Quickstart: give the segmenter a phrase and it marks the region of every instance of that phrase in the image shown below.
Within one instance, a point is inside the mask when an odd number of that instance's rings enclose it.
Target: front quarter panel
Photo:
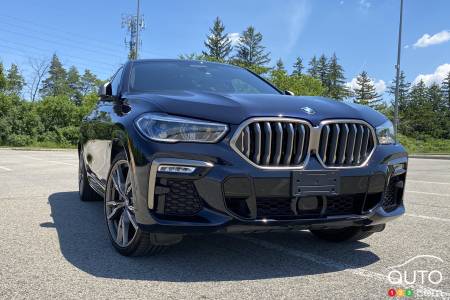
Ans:
[[[160,111],[150,101],[142,101],[134,98],[128,99],[125,97],[120,100],[114,101],[104,101],[100,100],[94,110],[83,121],[80,131],[80,142],[83,155],[89,176],[100,183],[103,188],[105,187],[108,174],[111,167],[111,162],[116,152],[121,148],[127,152],[127,155],[130,155],[129,145],[134,140],[129,136],[135,136],[137,133],[134,124],[134,120],[140,115],[146,112],[155,111]],[[131,156],[131,163],[133,164],[132,158],[135,156]]]

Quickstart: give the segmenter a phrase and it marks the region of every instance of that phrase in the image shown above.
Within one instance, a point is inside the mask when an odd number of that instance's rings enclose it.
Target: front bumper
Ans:
[[[334,196],[313,196],[313,206],[306,209],[299,204],[303,197],[294,197],[292,191],[292,170],[264,170],[250,165],[229,148],[229,140],[225,139],[218,144],[205,145],[165,144],[148,142],[136,136],[128,149],[136,179],[135,186],[135,206],[136,220],[141,228],[150,232],[180,234],[226,232],[247,232],[300,229],[337,228],[352,226],[373,226],[383,224],[403,214],[405,210],[403,203],[403,189],[407,166],[407,155],[402,145],[383,145],[377,147],[366,167],[343,169],[336,170],[340,180],[339,187],[339,194]],[[192,166],[196,167],[195,173],[176,175],[158,171],[158,166],[162,164]],[[303,171],[325,170],[313,154]]]

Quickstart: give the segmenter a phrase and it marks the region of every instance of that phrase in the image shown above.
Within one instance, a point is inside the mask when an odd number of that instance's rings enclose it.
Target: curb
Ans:
[[[412,154],[407,157],[411,158],[428,159],[435,159],[446,160],[450,160],[450,155],[446,155],[432,154]]]

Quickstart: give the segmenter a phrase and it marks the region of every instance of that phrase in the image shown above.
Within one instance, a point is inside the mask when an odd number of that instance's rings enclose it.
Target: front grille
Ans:
[[[309,126],[300,122],[284,120],[269,121],[256,121],[246,125],[242,129],[235,140],[234,145],[238,152],[242,154],[245,158],[254,164],[264,167],[286,167],[301,166],[304,162],[307,156],[309,141]]]
[[[328,123],[322,127],[318,152],[318,156],[325,166],[330,167],[343,167],[360,166],[366,161],[375,146],[375,142],[372,130],[372,128],[365,124],[354,122],[338,122],[334,123]]]
[[[187,180],[169,179],[167,180],[163,179],[162,181],[166,181],[164,185],[160,181],[160,186],[164,186],[166,189],[166,193],[159,195],[158,200],[161,202],[163,209],[162,213],[165,215],[188,216],[194,215],[202,209],[202,200],[198,194],[192,180]]]

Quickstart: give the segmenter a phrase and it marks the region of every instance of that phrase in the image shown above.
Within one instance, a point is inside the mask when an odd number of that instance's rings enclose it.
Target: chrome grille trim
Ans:
[[[230,144],[234,151],[250,164],[258,168],[267,169],[302,169],[309,158],[309,139],[306,138],[311,133],[312,127],[307,121],[299,119],[278,117],[262,117],[248,119],[240,125],[231,139]],[[253,138],[253,144],[248,149],[243,140]]]
[[[236,153],[253,166],[262,169],[303,169],[308,162],[311,155],[315,154],[320,164],[327,169],[361,168],[367,165],[377,146],[377,140],[375,131],[371,125],[364,121],[355,119],[331,119],[320,122],[318,126],[314,127],[307,121],[302,119],[279,117],[259,117],[249,119],[240,124],[230,141],[230,145]],[[251,153],[251,142],[252,136],[255,150]],[[238,148],[237,143],[239,139],[241,149]],[[329,142],[323,143],[324,138]],[[272,141],[272,143],[267,143],[263,141]],[[353,161],[359,162],[353,165]],[[329,137],[333,138],[328,141]]]

